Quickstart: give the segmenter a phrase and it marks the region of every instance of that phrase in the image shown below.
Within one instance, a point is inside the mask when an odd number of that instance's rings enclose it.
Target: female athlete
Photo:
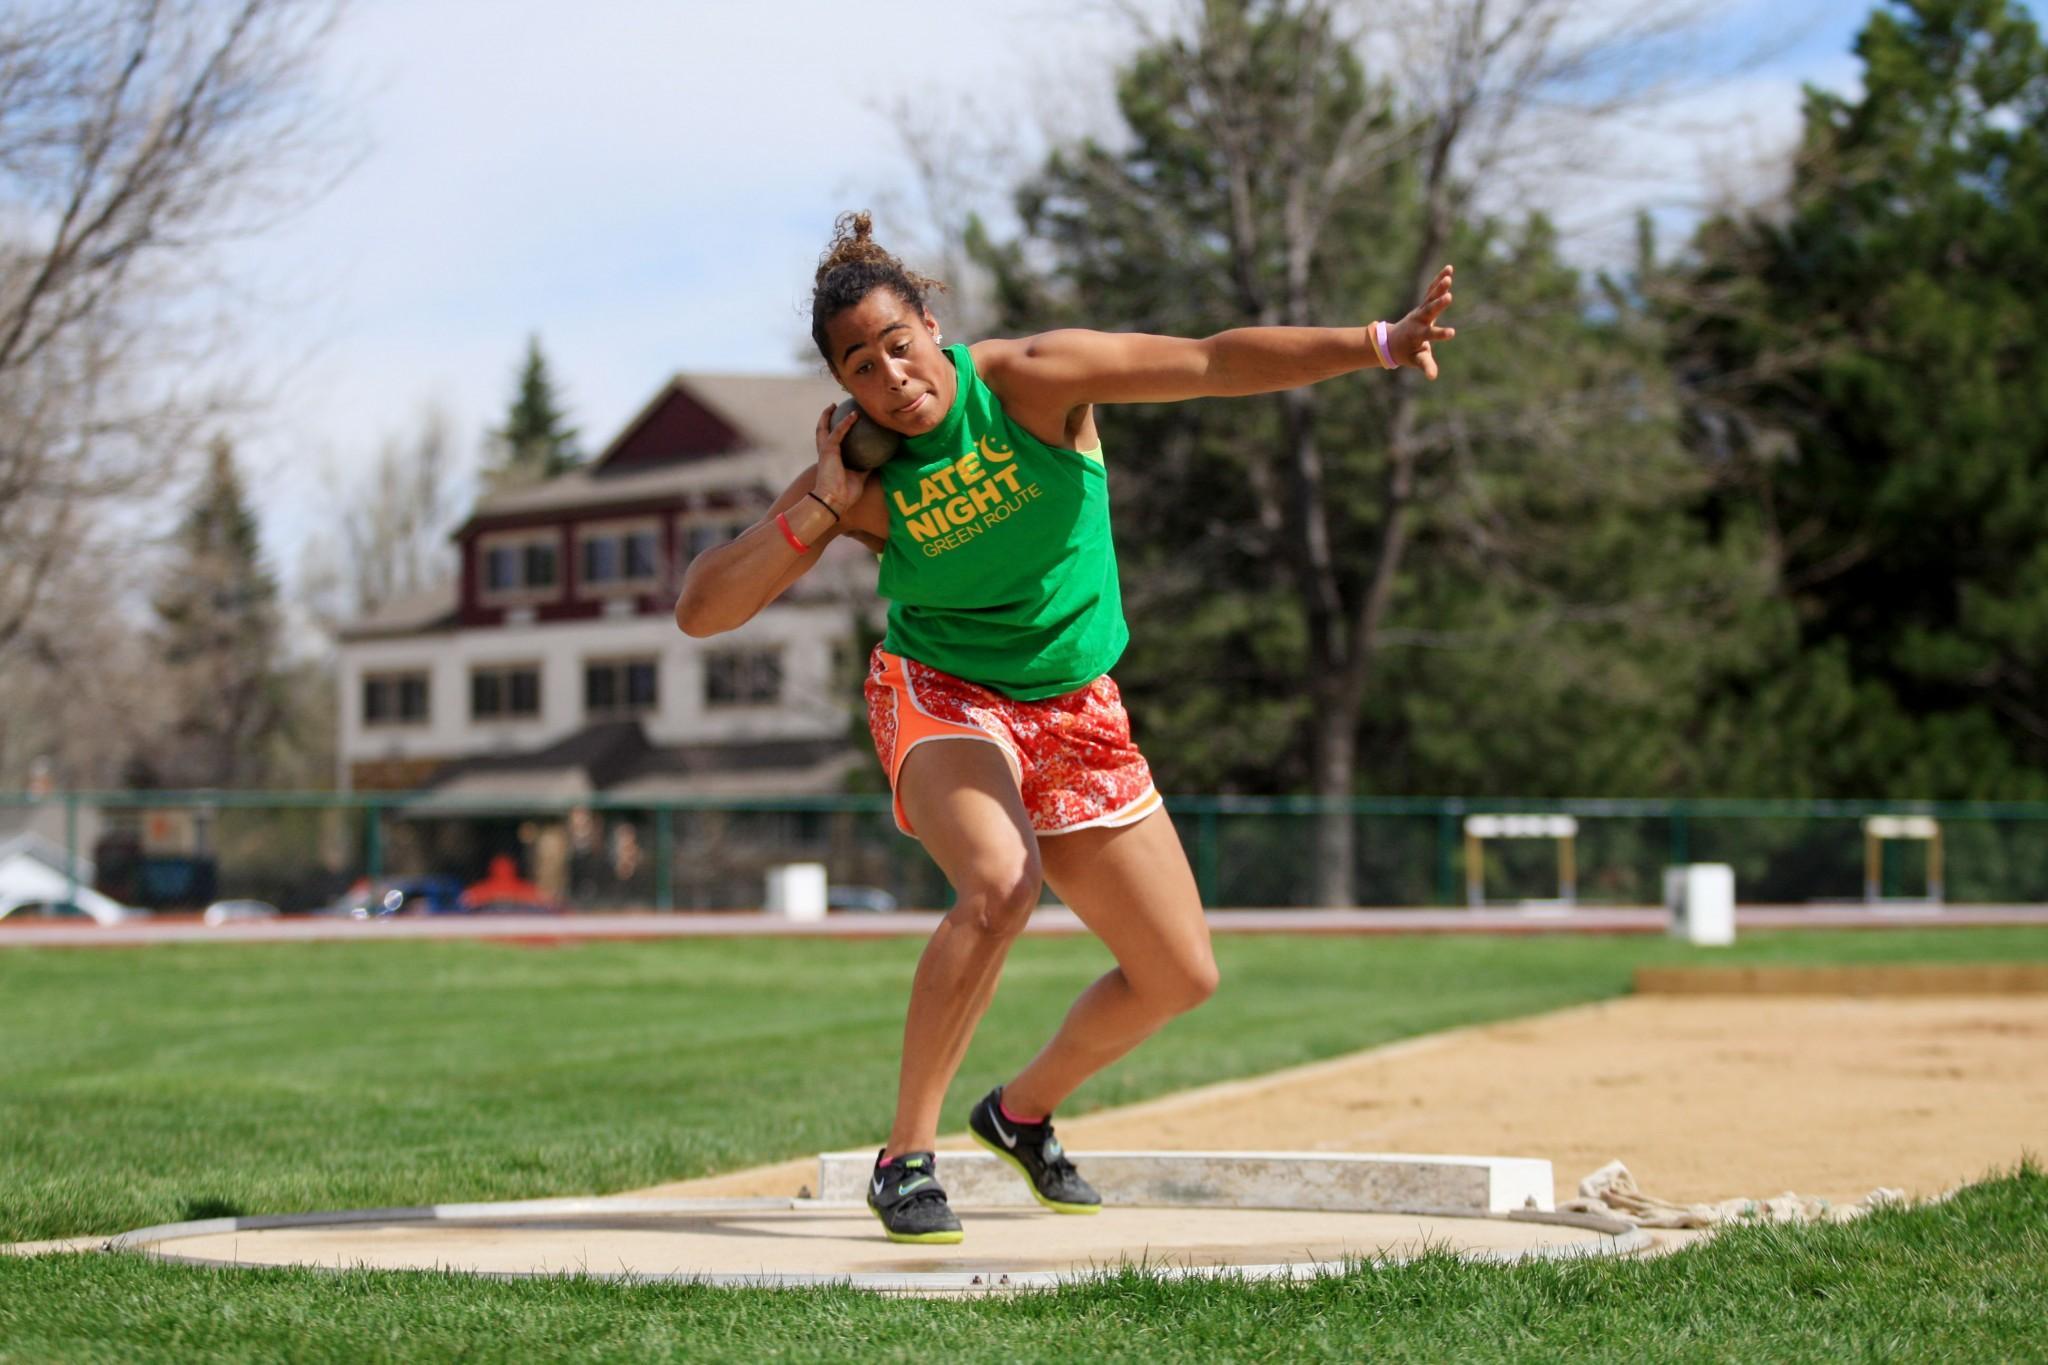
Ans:
[[[872,240],[869,215],[842,215],[815,277],[811,332],[833,375],[869,418],[904,437],[901,452],[870,474],[846,467],[839,448],[857,414],[834,426],[828,407],[815,427],[817,457],[749,531],[691,562],[675,609],[679,627],[698,638],[738,628],[813,567],[831,540],[849,535],[880,557],[878,593],[889,602],[887,636],[872,656],[865,692],[876,750],[892,786],[897,825],[923,842],[958,896],[921,955],[908,1004],[894,1124],[871,1174],[869,1204],[894,1242],[959,1242],[933,1156],[942,1098],[995,991],[1002,963],[1047,885],[1109,948],[1118,964],[1081,993],[1052,1039],[1021,1072],[976,1103],[968,1119],[972,1136],[1022,1173],[1038,1202],[1061,1213],[1096,1213],[1101,1203],[1054,1137],[1051,1114],[1081,1083],[1215,991],[1219,979],[1195,882],[1109,674],[1128,641],[1110,529],[1105,451],[1096,425],[1102,405],[1270,393],[1366,369],[1411,366],[1436,379],[1433,345],[1455,334],[1436,323],[1451,301],[1452,268],[1440,271],[1422,304],[1398,323],[1346,328],[1250,327],[1196,339],[1072,330],[946,347],[926,299],[938,283],[914,274]]]

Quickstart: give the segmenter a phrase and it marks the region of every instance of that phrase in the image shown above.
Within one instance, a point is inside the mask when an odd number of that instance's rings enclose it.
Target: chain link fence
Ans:
[[[886,796],[640,804],[621,802],[450,801],[425,794],[125,792],[0,796],[0,858],[33,857],[122,903],[174,912],[245,897],[294,913],[336,907],[398,881],[429,885],[444,900],[503,866],[570,911],[758,909],[768,869],[788,862],[822,862],[844,908],[945,907],[950,890],[920,845],[896,832]],[[1732,865],[1741,903],[1800,905],[1926,899],[1975,904],[2048,904],[2048,806],[1893,802],[1553,801],[1369,798],[1334,804],[1303,798],[1191,797],[1167,802],[1208,907],[1300,907],[1315,904],[1319,829],[1326,819],[1350,824],[1352,903],[1375,908],[1540,903],[1614,906],[1657,904],[1666,866],[1707,861]],[[1537,832],[1570,827],[1569,837],[1496,837],[1508,816],[1554,817],[1521,822]]]

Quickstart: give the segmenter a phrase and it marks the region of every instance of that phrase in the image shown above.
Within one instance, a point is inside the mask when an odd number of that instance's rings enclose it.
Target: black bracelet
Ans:
[[[807,491],[806,495],[818,501],[821,505],[825,506],[836,522],[841,519],[841,515],[829,502],[813,491]]]

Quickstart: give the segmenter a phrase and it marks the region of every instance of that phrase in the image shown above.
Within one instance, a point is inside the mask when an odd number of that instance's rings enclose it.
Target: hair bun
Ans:
[[[855,305],[876,288],[888,288],[914,310],[924,310],[929,293],[947,288],[942,282],[908,269],[904,263],[873,240],[872,215],[866,210],[842,212],[835,220],[833,236],[816,269],[812,302],[812,335],[822,355],[832,362],[825,338],[826,323],[839,312]]]
[[[901,267],[893,256],[873,240],[872,215],[868,210],[843,212],[835,219],[833,239],[821,256],[814,283],[820,286],[832,271],[842,265],[861,263]]]

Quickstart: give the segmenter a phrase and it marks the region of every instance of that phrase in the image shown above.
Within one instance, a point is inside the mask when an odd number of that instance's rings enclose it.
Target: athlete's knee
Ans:
[[[976,933],[994,938],[1011,939],[1021,933],[1041,897],[1042,874],[1036,855],[1027,854],[1018,862],[991,868],[966,880],[966,884],[956,888],[959,897],[951,915]]]
[[[1212,997],[1220,984],[1220,972],[1212,956],[1205,954],[1158,965],[1149,976],[1143,992],[1154,1008],[1167,1015],[1177,1015],[1194,1009]]]

